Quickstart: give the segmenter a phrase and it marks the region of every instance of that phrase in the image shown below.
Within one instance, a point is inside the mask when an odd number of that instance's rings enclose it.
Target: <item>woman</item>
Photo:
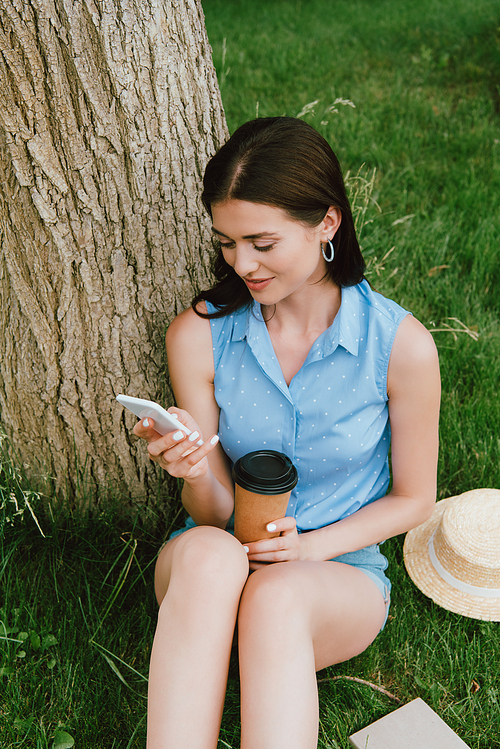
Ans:
[[[158,557],[155,585],[160,611],[151,660],[148,726],[148,749],[214,749],[217,745],[234,630],[237,623],[241,690],[241,748],[246,749],[311,749],[317,746],[318,698],[315,671],[358,655],[371,643],[386,621],[390,586],[378,543],[422,523],[431,513],[435,501],[440,383],[436,350],[429,332],[401,307],[373,292],[363,277],[364,267],[338,162],[326,141],[310,125],[293,118],[268,118],[243,124],[209,163],[205,172],[203,201],[211,217],[216,245],[216,287],[202,294],[170,325],[166,340],[170,377],[179,408],[170,408],[194,432],[188,438],[181,432],[159,437],[150,419],[138,423],[134,431],[148,442],[149,454],[171,475],[184,479],[182,501],[190,516],[185,529],[171,538]],[[273,522],[280,536],[242,545],[232,536],[233,491],[230,464],[245,453],[264,447],[287,453],[298,469],[299,479],[284,517]],[[390,492],[388,458],[390,438],[393,481]],[[193,447],[201,434],[205,440],[201,447]]]

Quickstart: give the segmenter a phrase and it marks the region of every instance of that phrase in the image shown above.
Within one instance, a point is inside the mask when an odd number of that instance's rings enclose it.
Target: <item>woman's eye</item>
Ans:
[[[220,250],[222,251],[227,250],[231,250],[235,248],[235,243],[231,241],[222,242],[219,237],[212,237],[213,246],[216,250]],[[266,252],[271,250],[274,248],[274,244],[275,243],[263,246],[253,244],[254,249],[260,252]]]
[[[213,237],[212,239],[214,247],[221,250],[227,249],[231,249],[234,247],[234,243],[230,242],[228,243],[224,243],[217,237]]]

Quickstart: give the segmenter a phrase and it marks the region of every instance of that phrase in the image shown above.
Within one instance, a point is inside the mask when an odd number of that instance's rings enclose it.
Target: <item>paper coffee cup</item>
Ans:
[[[298,480],[296,469],[286,454],[271,450],[260,450],[249,453],[237,460],[233,467],[232,474],[235,485],[235,515],[234,530],[235,536],[242,544],[279,535],[278,531],[270,533],[266,529],[267,524],[285,515],[291,492]]]

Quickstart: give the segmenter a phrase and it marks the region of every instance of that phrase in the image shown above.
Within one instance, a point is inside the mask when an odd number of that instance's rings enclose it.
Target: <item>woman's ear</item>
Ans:
[[[334,206],[330,206],[323,220],[321,227],[321,241],[325,243],[328,239],[332,240],[341,224],[342,216],[340,209]]]

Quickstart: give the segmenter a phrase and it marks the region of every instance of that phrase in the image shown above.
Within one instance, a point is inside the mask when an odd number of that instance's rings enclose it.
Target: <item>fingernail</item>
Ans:
[[[210,443],[211,445],[215,445],[219,441],[219,437],[216,435],[215,435],[211,438]]]
[[[277,527],[274,523],[269,523],[266,527],[267,531],[270,532],[276,531]]]
[[[185,434],[184,432],[179,430],[173,434],[173,439],[176,441],[182,440],[184,436],[185,438]]]
[[[143,426],[147,428],[148,426],[149,428],[149,422],[147,418],[143,420]]]
[[[248,555],[249,551],[249,547],[245,546],[243,546],[243,548],[246,554],[247,553]]]
[[[193,442],[194,441],[199,438],[199,432],[195,431],[189,435],[189,441]]]

